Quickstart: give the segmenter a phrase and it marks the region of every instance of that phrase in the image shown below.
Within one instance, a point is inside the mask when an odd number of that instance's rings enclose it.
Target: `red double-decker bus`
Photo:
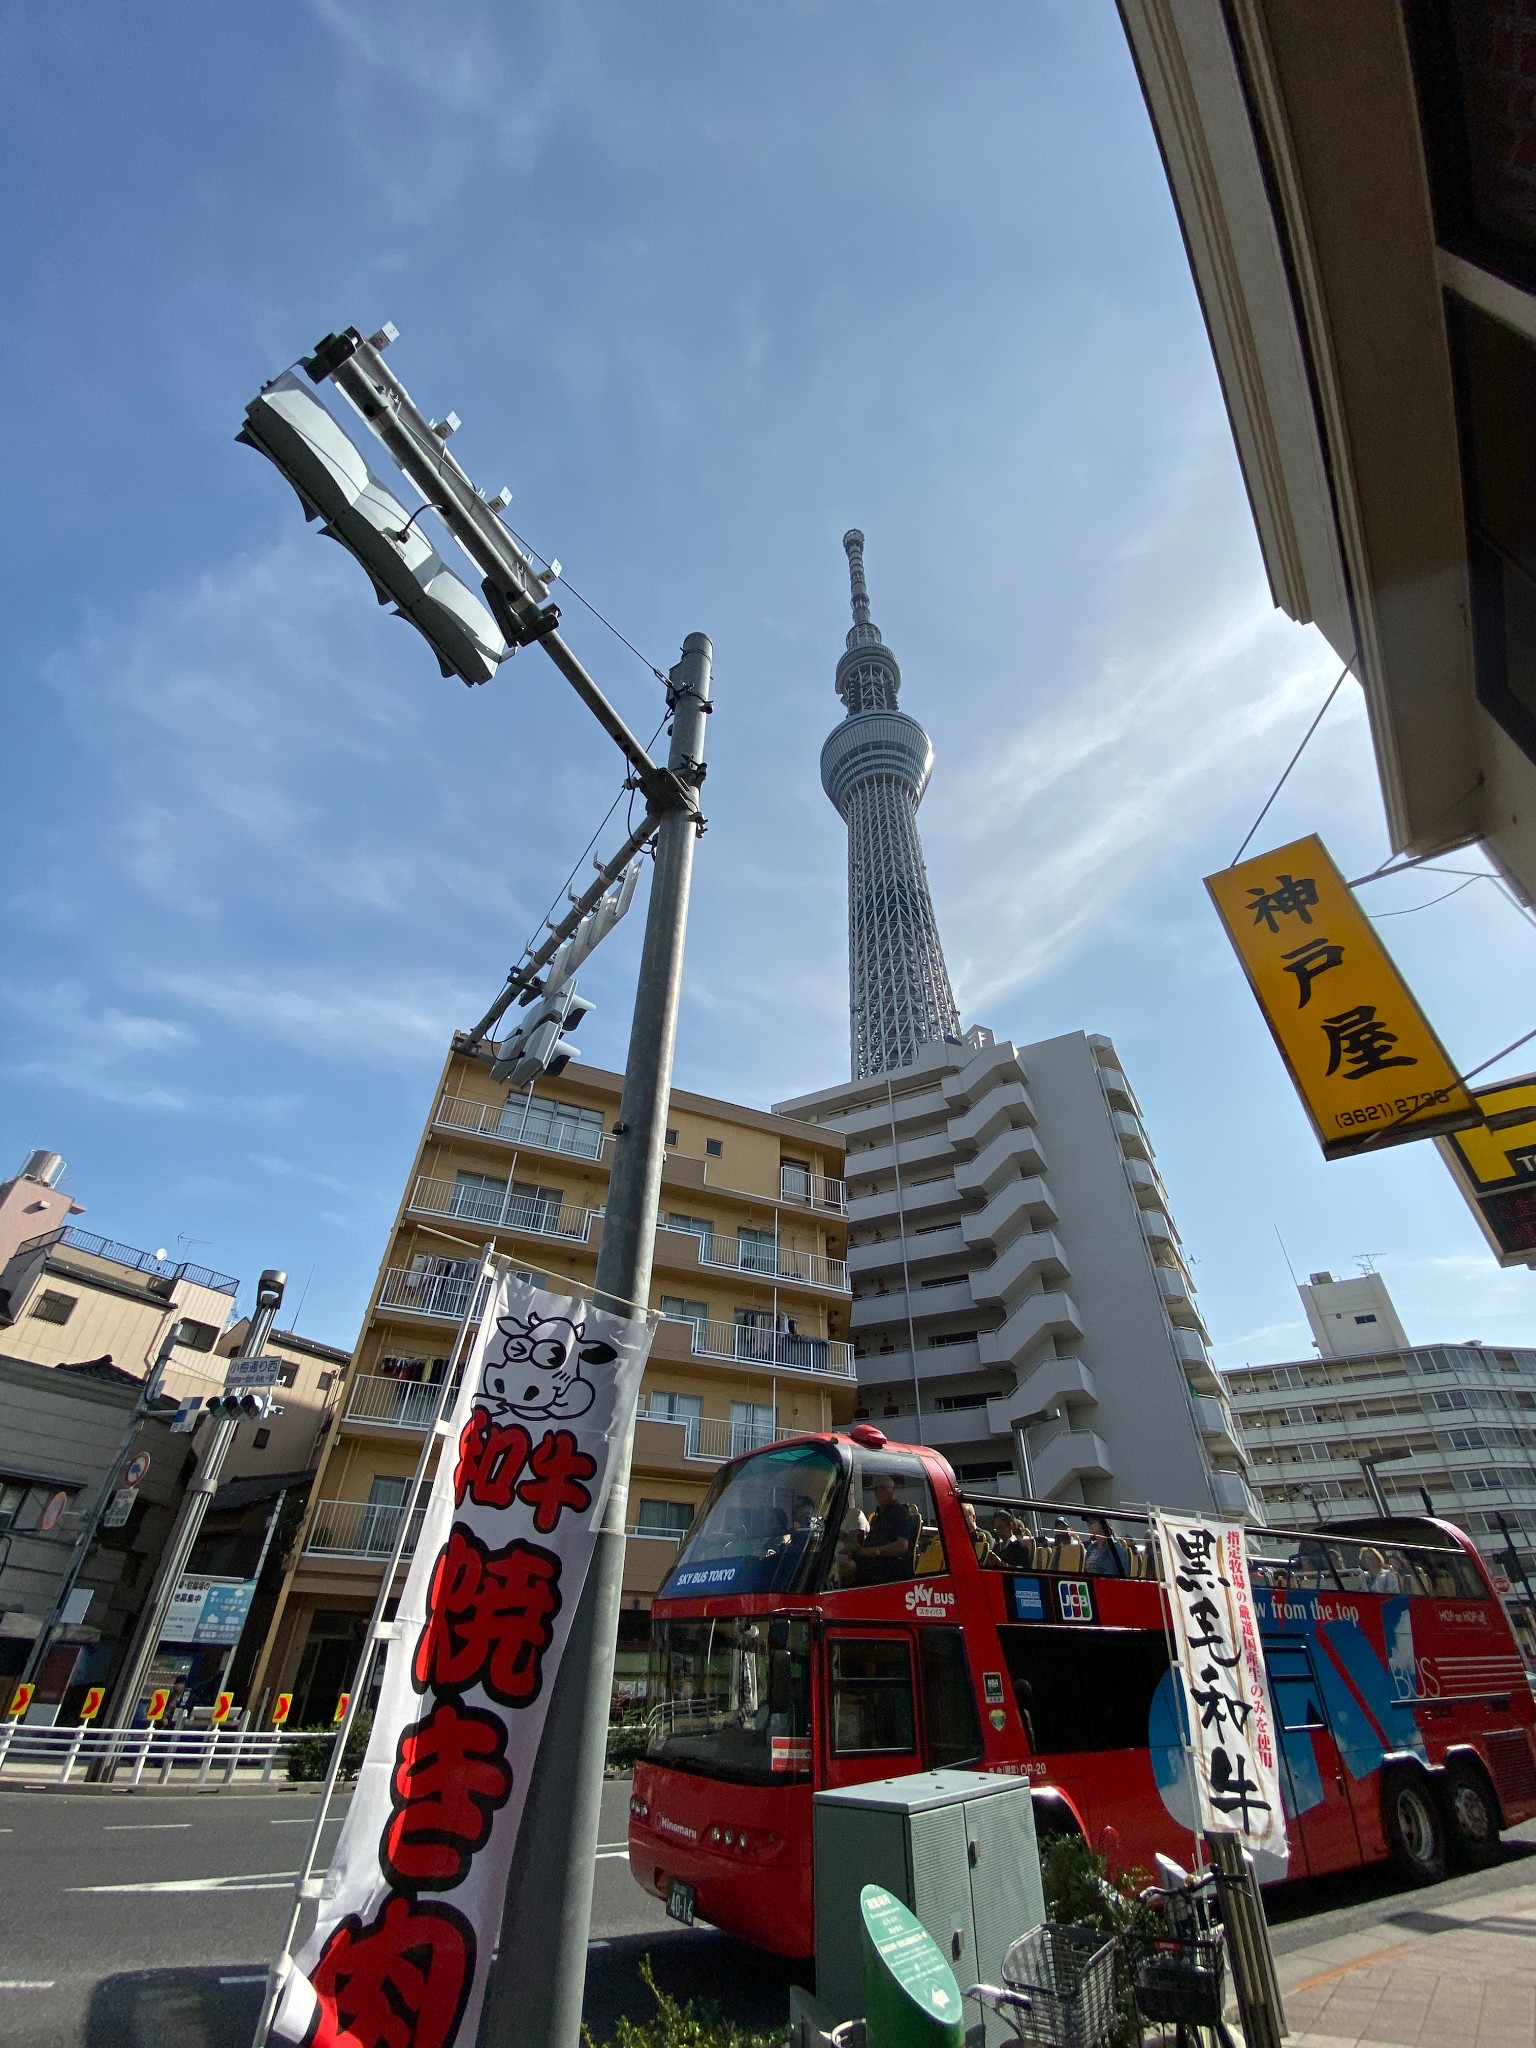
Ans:
[[[1041,1831],[1076,1830],[1118,1868],[1150,1869],[1156,1850],[1190,1861],[1193,1811],[1161,1588],[1146,1518],[964,1494],[943,1457],[863,1426],[774,1444],[722,1467],[653,1606],[649,1754],[634,1770],[629,1837],[631,1871],[680,1918],[698,1917],[768,1950],[799,1957],[813,1952],[811,1804],[814,1791],[940,1767],[1027,1774]],[[1249,1531],[1250,1561],[1282,1756],[1291,1860],[1260,1877],[1314,1875],[1391,1857],[1412,1882],[1494,1856],[1500,1830],[1536,1814],[1536,1702],[1504,1610],[1471,1543],[1448,1523],[1412,1516]]]

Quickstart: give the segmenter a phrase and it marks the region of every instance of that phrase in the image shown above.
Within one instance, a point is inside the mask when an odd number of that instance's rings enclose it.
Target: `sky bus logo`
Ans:
[[[936,1588],[927,1583],[918,1583],[908,1589],[905,1596],[905,1605],[908,1612],[921,1617],[931,1617],[945,1614],[956,1605],[955,1594],[951,1591]]]

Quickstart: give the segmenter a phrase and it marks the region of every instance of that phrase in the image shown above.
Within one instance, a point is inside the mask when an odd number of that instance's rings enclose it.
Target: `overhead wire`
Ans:
[[[645,666],[656,680],[666,686],[667,678],[663,671],[640,650],[578,590],[571,584],[562,571],[557,579],[565,589],[627,649]],[[508,531],[526,553],[544,564],[546,571],[553,571],[553,558],[546,557],[506,521]]]
[[[1264,818],[1283,788],[1287,780],[1351,670],[1353,657],[1342,670],[1244,839],[1228,865],[1235,866],[1251,842]]]
[[[1375,921],[1383,918],[1414,913],[1446,901],[1460,894],[1477,880],[1484,879],[1482,875],[1473,874],[1449,891],[1416,906],[1410,906],[1378,913],[1366,913]]]

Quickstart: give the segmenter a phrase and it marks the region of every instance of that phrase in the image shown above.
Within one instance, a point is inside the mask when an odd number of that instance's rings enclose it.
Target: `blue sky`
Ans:
[[[1273,612],[1165,182],[1111,0],[577,3],[545,9],[397,0],[287,0],[220,8],[4,7],[9,266],[0,329],[8,377],[6,864],[0,880],[0,1153],[60,1149],[90,1228],[240,1273],[283,1264],[312,1335],[352,1341],[449,1032],[483,1008],[618,788],[617,759],[546,661],[527,651],[479,691],[441,680],[417,637],[376,607],[357,567],[306,527],[280,478],[233,439],[247,397],[334,326],[397,323],[392,363],[426,411],[460,413],[459,457],[486,488],[512,487],[511,520],[662,668],[691,629],[714,639],[717,703],[677,1072],[680,1084],[760,1104],[841,1078],[847,1065],[843,831],[816,778],[847,615],[841,532],[863,527],[875,610],[938,754],[921,825],[962,1013],[1022,1042],[1078,1027],[1112,1033],[1144,1105],[1222,1362],[1298,1355],[1306,1340],[1279,1239],[1299,1272],[1375,1258],[1415,1337],[1536,1342],[1536,1281],[1498,1270],[1428,1145],[1325,1166],[1207,903],[1199,877],[1229,860],[1337,671],[1329,649]],[[1536,933],[1485,881],[1420,912],[1459,878],[1417,874],[1368,892],[1388,939],[1457,1060],[1472,1066],[1526,1028]],[[1347,875],[1388,853],[1358,692],[1347,684],[1255,845],[1321,829]],[[621,1066],[638,915],[584,973],[586,1058]],[[649,671],[567,599],[569,637],[642,731],[661,710]]]

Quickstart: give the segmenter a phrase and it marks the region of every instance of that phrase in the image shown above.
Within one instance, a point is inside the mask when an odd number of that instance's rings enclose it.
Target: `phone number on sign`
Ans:
[[[1339,1112],[1333,1119],[1339,1128],[1351,1128],[1372,1123],[1406,1119],[1432,1107],[1448,1105],[1451,1091],[1442,1089],[1399,1098],[1394,1101],[1368,1104],[1356,1109]]]

